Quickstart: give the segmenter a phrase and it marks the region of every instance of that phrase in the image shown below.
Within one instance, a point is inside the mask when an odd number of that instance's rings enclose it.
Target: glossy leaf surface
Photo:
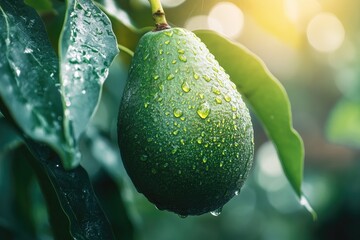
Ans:
[[[88,122],[95,110],[100,97],[102,86],[108,74],[109,67],[113,59],[118,52],[117,43],[110,21],[106,15],[96,7],[92,1],[88,0],[69,0],[64,25],[60,39],[60,62],[61,88],[65,110],[65,117],[64,126],[69,134],[68,139],[72,139],[72,135],[77,140],[84,131]]]
[[[0,82],[1,86],[0,91],[1,106],[6,110],[8,120],[12,119],[21,130],[28,136],[33,139],[44,142],[52,146],[60,155],[66,167],[71,167],[77,165],[79,161],[74,147],[65,140],[62,122],[63,118],[63,111],[61,97],[59,91],[58,66],[58,61],[56,55],[49,42],[41,20],[35,10],[26,5],[20,0],[8,1],[0,0],[0,29],[2,29],[0,36],[0,71],[1,75]]]
[[[298,133],[293,129],[291,115],[289,100],[285,90],[280,83],[267,69],[262,61],[244,47],[225,38],[214,32],[208,31],[195,31],[196,35],[200,37],[214,55],[221,65],[230,76],[231,80],[236,84],[238,90],[249,104],[256,115],[261,121],[269,137],[275,145],[285,174],[298,196],[301,197],[301,187],[303,172],[304,149],[302,140]]]

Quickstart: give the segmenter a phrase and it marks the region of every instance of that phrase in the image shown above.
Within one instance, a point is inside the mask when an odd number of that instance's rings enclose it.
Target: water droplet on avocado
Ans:
[[[162,50],[164,49],[160,49],[159,52],[160,55],[162,55],[164,51]]]
[[[199,75],[196,73],[195,72],[193,76],[195,80],[198,80],[199,79]]]
[[[219,165],[221,167],[223,167],[224,163],[222,160]]]
[[[202,141],[202,137],[198,137],[200,138],[197,138],[197,142],[198,144],[202,144],[203,140]]]
[[[191,90],[189,84],[187,82],[183,82],[182,86],[181,87],[183,91],[187,93]]]
[[[226,102],[230,102],[231,101],[231,97],[227,95],[225,95],[224,98]]]
[[[208,103],[206,102],[203,103],[199,106],[197,110],[197,114],[203,119],[207,118],[209,116],[210,112],[210,107]]]
[[[211,78],[207,75],[205,75],[202,77],[206,80],[204,81],[210,82],[211,80]]]
[[[213,86],[212,88],[212,92],[218,95],[222,94],[221,93],[219,89],[217,87]]]
[[[148,157],[147,155],[141,155],[140,158],[140,160],[144,162],[147,161]]]
[[[172,64],[176,64],[176,62],[178,61],[174,60],[173,59]]]
[[[178,52],[180,54],[184,54],[185,52],[185,50],[183,49],[179,49]]]
[[[164,42],[167,46],[170,42],[170,40],[168,40]]]
[[[207,158],[203,158],[202,161],[204,163],[208,162],[207,161]]]
[[[183,62],[187,62],[187,57],[184,55],[179,55],[178,58]]]
[[[222,207],[220,208],[219,208],[215,210],[210,212],[211,214],[212,215],[216,217],[220,215],[222,211]]]
[[[174,79],[175,75],[174,77],[174,74],[170,74],[167,76],[167,80],[171,80]]]
[[[156,75],[152,78],[155,80],[159,79],[159,75]]]
[[[240,194],[240,190],[238,190],[233,193],[237,196]]]
[[[179,109],[175,108],[177,109],[174,109],[173,113],[176,118],[178,118],[182,116],[183,114],[183,112]]]
[[[216,96],[215,100],[217,104],[221,104],[222,102],[221,98],[217,97]]]
[[[164,34],[170,37],[173,35],[173,31],[164,31]]]

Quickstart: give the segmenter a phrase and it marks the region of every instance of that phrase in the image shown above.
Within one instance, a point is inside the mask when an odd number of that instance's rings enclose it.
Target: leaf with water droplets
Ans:
[[[23,3],[23,1],[8,1],[0,0],[0,71],[1,75],[0,80],[0,102],[1,110],[7,119],[12,121],[26,136],[50,145],[59,153],[65,167],[69,168],[79,164],[79,158],[77,158],[76,150],[69,142],[65,140],[62,123],[63,115],[62,102],[58,87],[59,83],[58,74],[58,61],[55,53],[51,46],[40,18],[34,10]]]
[[[235,83],[238,90],[251,106],[256,115],[262,122],[267,133],[276,146],[279,157],[286,176],[299,198],[302,196],[301,186],[303,174],[304,148],[302,139],[292,126],[290,106],[289,100],[285,90],[281,84],[267,69],[260,59],[242,46],[227,39],[214,32],[201,30],[195,32],[198,37],[200,37],[214,55],[221,65],[230,76],[232,81]]]
[[[88,122],[96,108],[101,94],[102,86],[108,74],[108,70],[111,63],[118,52],[117,43],[110,21],[106,15],[89,0],[68,0],[67,9],[64,25],[60,39],[60,65],[61,87],[65,111],[65,116],[64,125],[70,139],[73,135],[76,141],[84,131]]]

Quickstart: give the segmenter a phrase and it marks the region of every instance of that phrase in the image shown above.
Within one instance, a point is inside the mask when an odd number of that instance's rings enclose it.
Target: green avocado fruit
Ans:
[[[252,123],[249,112],[234,84],[201,40],[191,32],[181,28],[171,28],[147,33],[140,39],[132,61],[127,82],[119,111],[118,126],[118,140],[123,162],[127,172],[138,191],[143,194],[160,209],[172,211],[182,216],[203,214],[209,212],[217,213],[233,196],[238,194],[252,165],[254,148]]]

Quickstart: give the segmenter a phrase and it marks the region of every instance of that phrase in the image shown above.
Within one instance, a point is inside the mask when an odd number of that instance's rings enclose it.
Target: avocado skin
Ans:
[[[144,194],[158,209],[172,211],[182,216],[199,215],[222,208],[240,189],[247,177],[252,164],[254,148],[252,123],[248,110],[235,86],[207,48],[193,33],[181,28],[173,28],[160,31],[147,33],[140,39],[130,67],[128,79],[119,110],[118,125],[118,142],[125,169],[139,192]]]

